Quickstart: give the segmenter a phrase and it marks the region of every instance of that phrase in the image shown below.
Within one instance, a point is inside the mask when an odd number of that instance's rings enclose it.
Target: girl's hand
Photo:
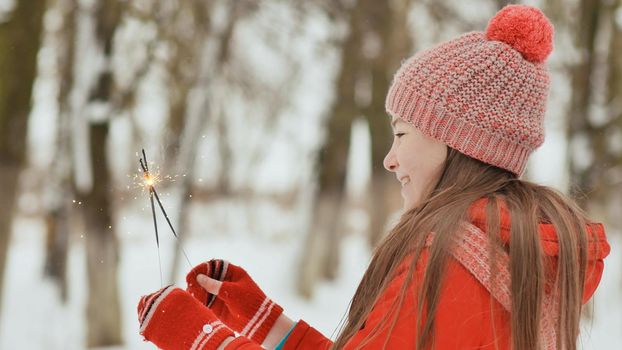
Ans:
[[[215,259],[199,264],[188,273],[186,280],[188,284],[187,291],[203,304],[213,311],[216,316],[232,329],[259,344],[263,344],[278,319],[280,320],[279,325],[283,324],[283,320],[290,320],[285,317],[280,317],[283,312],[282,308],[266,296],[244,269],[226,261]]]
[[[199,284],[207,293],[212,294],[216,297],[219,293],[220,289],[222,285],[222,282],[218,280],[211,278],[208,276],[204,274],[198,274],[196,278],[196,280]]]
[[[137,309],[141,335],[147,340],[164,350],[171,350],[197,348],[214,350],[221,347],[224,343],[233,340],[234,332],[221,322],[212,311],[200,303],[187,292],[173,286],[168,286],[156,292],[142,297],[139,302]]]

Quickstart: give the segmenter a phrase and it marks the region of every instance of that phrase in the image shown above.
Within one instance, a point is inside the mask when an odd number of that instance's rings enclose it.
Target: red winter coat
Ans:
[[[451,257],[447,267],[445,281],[441,289],[435,324],[435,349],[495,349],[493,326],[495,330],[499,349],[510,349],[510,314],[469,271],[456,260]],[[583,300],[584,304],[590,299],[600,281],[604,266],[602,261],[610,252],[602,224],[594,224],[588,231],[591,236],[588,252],[588,263]],[[399,313],[398,319],[387,343],[387,349],[413,349],[416,343],[415,332],[417,301],[411,289],[407,293]],[[354,349],[389,312],[391,304],[397,296],[403,284],[407,270],[405,262],[394,279],[374,306],[363,327],[349,340],[344,349]],[[308,350],[328,349],[333,342],[300,319],[284,345],[283,350]],[[549,224],[540,224],[540,231],[544,252],[548,255],[554,257],[558,255],[558,242],[554,227]],[[486,231],[485,200],[480,200],[473,205],[470,210],[471,223],[482,230]],[[428,257],[428,248],[422,250],[411,288],[416,288],[417,283],[421,283]],[[363,349],[381,349],[386,340],[389,325],[385,325],[374,338],[363,347]],[[502,239],[509,243],[510,228],[508,210],[502,209],[501,221]]]
[[[447,277],[441,291],[435,326],[435,344],[437,349],[495,349],[494,341],[493,324],[500,349],[509,348],[510,338],[510,315],[463,265],[452,258],[448,263]],[[396,325],[389,337],[386,349],[401,349],[414,348],[416,341],[414,333],[417,303],[412,291],[409,291],[401,308]],[[596,225],[594,230],[588,231],[593,235],[589,253],[587,276],[583,298],[584,303],[588,301],[594,292],[600,280],[604,266],[603,261],[611,249],[607,243],[602,225]],[[402,271],[383,293],[365,322],[365,326],[346,344],[345,349],[354,349],[387,314],[392,301],[396,298],[404,281],[406,270]],[[325,349],[331,345],[329,340],[304,322],[300,321],[285,343],[284,350]],[[548,256],[558,256],[558,242],[553,226],[549,224],[541,224],[540,229],[544,251]],[[471,223],[486,231],[485,208],[485,201],[478,201],[470,210]],[[417,281],[421,281],[429,252],[425,249],[420,257],[413,286],[416,287]],[[502,210],[502,237],[505,242],[509,242],[509,216],[507,210]],[[366,345],[364,349],[381,349],[387,337],[381,334]],[[489,310],[492,301],[494,311]]]

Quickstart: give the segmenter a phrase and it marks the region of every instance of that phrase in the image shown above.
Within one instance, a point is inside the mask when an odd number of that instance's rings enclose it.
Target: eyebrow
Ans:
[[[394,128],[397,123],[401,121],[401,119],[399,118],[397,118],[391,122],[392,129],[393,128]]]

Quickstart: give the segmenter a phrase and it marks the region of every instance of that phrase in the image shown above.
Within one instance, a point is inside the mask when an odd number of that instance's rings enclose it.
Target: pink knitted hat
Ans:
[[[523,5],[507,5],[490,20],[486,32],[470,32],[417,54],[405,61],[395,75],[386,100],[386,109],[389,114],[411,123],[425,134],[442,142],[468,156],[510,171],[520,176],[524,171],[528,157],[544,140],[544,128],[543,123],[549,87],[549,75],[544,62],[552,50],[553,28],[551,23],[539,9]]]

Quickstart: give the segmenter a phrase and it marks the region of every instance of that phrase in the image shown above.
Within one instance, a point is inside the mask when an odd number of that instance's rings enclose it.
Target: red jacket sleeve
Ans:
[[[332,343],[328,338],[324,337],[321,333],[310,326],[304,321],[300,319],[288,337],[286,342],[283,346],[283,350],[292,349],[307,349],[322,350],[329,349]],[[239,336],[226,346],[224,350],[255,350],[264,349],[263,347],[243,336]]]
[[[435,349],[495,349],[495,339],[499,349],[509,349],[509,314],[471,274],[456,260],[450,258],[441,290],[439,304],[436,316],[434,337]],[[397,321],[391,333],[388,332],[391,323],[396,311],[391,311],[391,305],[398,296],[407,273],[405,266],[398,270],[398,274],[382,294],[369,315],[363,327],[349,340],[344,349],[349,350],[361,345],[364,339],[368,337],[362,349],[382,349],[386,341],[386,349],[414,348],[416,340],[417,299],[414,294],[415,288],[423,279],[424,268],[427,262],[428,252],[426,248],[422,253],[411,285],[408,290],[402,306],[398,312]],[[328,349],[332,342],[301,320],[285,343],[284,350]],[[388,321],[380,327],[382,319],[388,316]]]
[[[225,350],[256,350],[265,349],[256,343],[254,342],[253,342],[247,338],[242,336],[238,336],[240,337],[237,337],[230,343],[225,347]]]
[[[283,350],[290,349],[308,349],[321,350],[328,349],[333,344],[329,339],[325,337],[319,332],[300,319],[288,337],[286,342],[283,346]],[[235,339],[225,347],[225,350],[255,350],[264,349],[263,347],[245,337],[241,336]]]
[[[298,322],[283,345],[283,350],[292,350],[311,349],[322,350],[329,349],[333,342],[314,328],[309,325],[304,320],[299,320]]]

